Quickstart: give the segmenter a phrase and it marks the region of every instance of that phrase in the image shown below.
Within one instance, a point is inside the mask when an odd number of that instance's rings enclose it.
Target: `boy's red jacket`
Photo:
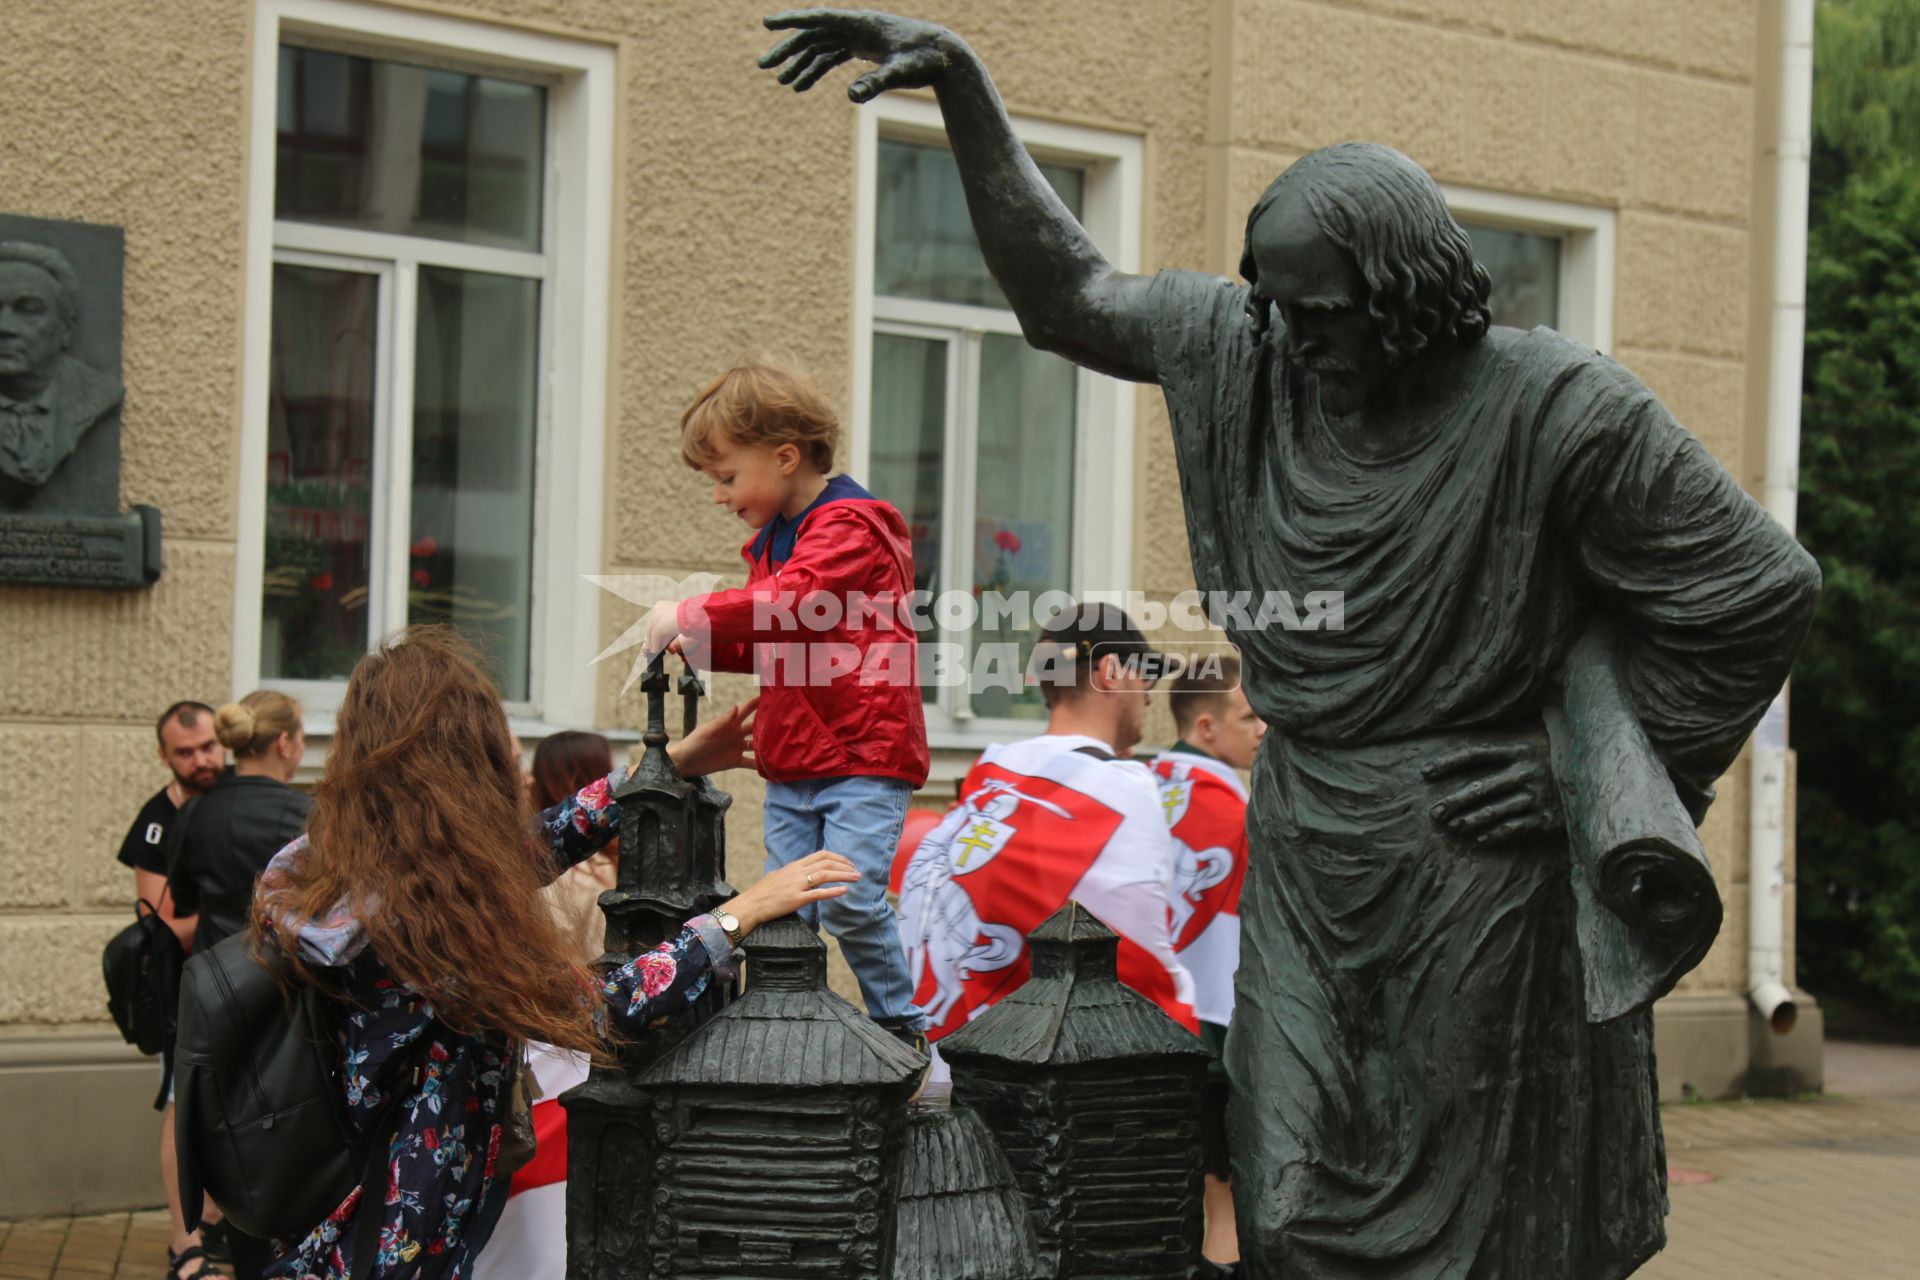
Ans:
[[[929,757],[917,668],[917,636],[905,616],[914,587],[911,545],[901,513],[845,476],[838,476],[793,523],[790,555],[773,525],[763,528],[741,550],[750,570],[747,587],[688,599],[681,604],[677,620],[694,663],[714,671],[757,671],[763,688],[754,728],[754,750],[762,777],[783,782],[850,776],[900,778],[919,788],[929,775]]]

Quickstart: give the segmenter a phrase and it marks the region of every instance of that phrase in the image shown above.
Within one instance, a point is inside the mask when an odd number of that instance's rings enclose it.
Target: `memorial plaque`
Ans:
[[[115,588],[145,587],[157,579],[160,569],[160,512],[150,507],[120,511],[121,353],[123,234],[117,227],[0,214],[0,582]]]

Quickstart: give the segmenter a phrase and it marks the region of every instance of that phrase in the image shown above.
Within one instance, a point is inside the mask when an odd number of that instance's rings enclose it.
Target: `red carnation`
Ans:
[[[431,584],[431,576],[428,570],[423,568],[415,570],[412,574],[412,580],[416,586],[424,589]]]
[[[332,590],[333,584],[332,574],[328,571],[322,571],[311,578],[310,585],[315,591],[326,592]]]
[[[424,558],[434,555],[438,549],[437,539],[429,535],[422,537],[410,545],[410,553],[415,558]]]
[[[994,543],[1002,550],[1011,554],[1017,554],[1021,549],[1022,544],[1020,538],[1009,529],[1001,529],[994,534]]]

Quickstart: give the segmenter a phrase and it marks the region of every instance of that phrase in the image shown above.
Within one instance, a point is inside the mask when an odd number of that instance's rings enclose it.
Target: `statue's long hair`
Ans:
[[[1424,169],[1396,149],[1375,143],[1341,143],[1313,152],[1294,163],[1269,186],[1249,213],[1241,272],[1258,289],[1257,268],[1252,252],[1252,228],[1286,191],[1298,192],[1314,220],[1330,241],[1352,255],[1369,287],[1369,311],[1380,327],[1384,348],[1399,363],[1442,341],[1464,347],[1484,337],[1490,325],[1490,277],[1474,257],[1469,237],[1453,218],[1438,187]]]

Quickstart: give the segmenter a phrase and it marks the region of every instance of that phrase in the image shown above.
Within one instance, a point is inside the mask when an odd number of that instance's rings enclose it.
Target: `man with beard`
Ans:
[[[1721,910],[1693,825],[1785,677],[1812,615],[1820,578],[1813,561],[1629,372],[1554,333],[1491,327],[1488,277],[1425,170],[1387,146],[1343,143],[1303,157],[1272,184],[1249,216],[1240,283],[1180,270],[1139,277],[1115,271],[1062,204],[1018,139],[978,55],[945,28],[881,14],[816,9],[767,20],[794,33],[760,60],[801,90],[853,57],[879,64],[849,87],[856,104],[888,90],[931,86],[940,104],[983,254],[1032,343],[1098,371],[1163,387],[1172,424],[1197,584],[1210,600],[1327,590],[1345,595],[1341,628],[1272,629],[1223,613],[1253,707],[1270,728],[1254,768],[1234,1019],[1228,1038],[1234,1190],[1245,1276],[1359,1280],[1609,1280],[1629,1274],[1664,1244],[1664,1164],[1652,1063],[1651,1007],[1710,945]]]
[[[183,948],[191,948],[198,916],[177,917],[167,885],[166,848],[171,827],[180,810],[191,800],[211,790],[224,772],[225,750],[216,738],[214,709],[197,701],[180,701],[167,708],[155,724],[160,758],[172,774],[172,780],[145,803],[123,839],[117,860],[135,871],[137,910],[155,910],[179,938]],[[159,1149],[161,1173],[173,1219],[172,1255],[190,1269],[176,1275],[176,1280],[212,1280],[222,1274],[208,1263],[206,1248],[219,1242],[201,1237],[222,1235],[216,1210],[212,1224],[195,1233],[186,1233],[180,1208],[174,1135],[175,1110],[170,1096],[164,1107]]]
[[[225,752],[215,736],[213,709],[200,702],[182,701],[171,705],[159,718],[156,728],[160,758],[173,775],[172,780],[144,804],[127,832],[117,856],[119,862],[136,872],[136,901],[158,911],[179,937],[183,947],[191,946],[195,917],[175,918],[171,898],[166,893],[166,842],[174,818],[188,801],[212,789],[225,765]]]

